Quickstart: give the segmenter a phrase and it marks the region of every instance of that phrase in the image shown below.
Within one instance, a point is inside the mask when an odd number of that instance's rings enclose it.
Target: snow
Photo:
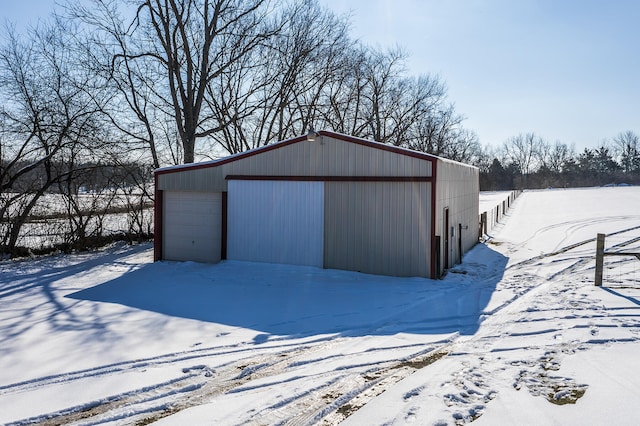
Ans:
[[[106,251],[0,262],[0,423],[17,424],[51,421],[67,424],[131,424],[154,421],[160,424],[397,424],[452,425],[473,422],[478,425],[523,424],[635,424],[640,396],[640,372],[635,366],[640,347],[640,262],[634,258],[607,258],[604,288],[593,287],[595,240],[596,233],[615,234],[610,241],[633,241],[621,249],[639,251],[640,187],[614,187],[564,190],[526,191],[516,201],[502,223],[492,230],[486,243],[477,245],[444,279],[395,278],[316,268],[228,261],[213,265],[184,262],[153,262],[151,245],[114,245]]]
[[[479,212],[481,213],[489,211],[498,205],[508,198],[512,191],[484,191],[480,193],[479,204]]]
[[[120,234],[129,230],[135,231],[138,227],[135,222],[140,220],[140,227],[144,230],[153,230],[153,208],[139,208],[142,200],[147,206],[149,201],[138,188],[131,188],[130,191],[116,190],[106,190],[99,192],[85,193],[74,196],[75,202],[84,211],[82,219],[87,222],[85,231],[87,235],[97,234],[102,235]],[[23,225],[16,245],[34,249],[45,248],[68,242],[68,234],[71,233],[69,219],[65,217],[69,202],[64,195],[47,193],[39,198],[30,214],[32,218]],[[17,202],[10,203],[8,199],[19,195],[7,192],[0,194],[0,204],[9,207],[9,216],[15,217],[20,209]],[[6,234],[9,223],[0,221],[0,231]],[[114,211],[119,209],[126,212],[122,213],[104,213],[108,210]]]

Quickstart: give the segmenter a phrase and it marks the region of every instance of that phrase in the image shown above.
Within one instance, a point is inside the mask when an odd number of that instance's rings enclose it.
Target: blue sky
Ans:
[[[498,145],[517,133],[534,132],[552,142],[575,143],[577,150],[598,145],[605,139],[611,139],[620,132],[630,129],[640,134],[640,1],[603,0],[320,0],[333,10],[341,13],[352,12],[354,36],[369,44],[385,47],[397,44],[405,47],[410,55],[410,69],[413,74],[434,73],[447,83],[450,100],[455,103],[458,111],[467,117],[466,126],[476,131],[484,144]]]
[[[411,74],[438,74],[448,87],[449,98],[466,118],[465,125],[478,133],[482,143],[496,146],[518,133],[535,132],[550,142],[559,141],[575,145],[579,152],[585,147],[594,147],[626,130],[640,131],[640,0],[318,0],[339,14],[352,12],[352,35],[365,43],[383,48],[400,45],[408,51]],[[17,22],[21,26],[47,16],[53,8],[54,0],[0,0],[2,17]]]
[[[3,25],[7,20],[21,28],[25,27],[30,23],[35,24],[38,19],[47,17],[55,7],[55,0],[20,0],[16,1],[12,0],[0,0],[0,17]]]

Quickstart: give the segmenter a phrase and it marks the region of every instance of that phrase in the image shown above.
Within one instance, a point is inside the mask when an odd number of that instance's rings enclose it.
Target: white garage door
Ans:
[[[170,260],[185,260],[214,263],[220,261],[221,253],[222,217],[222,198],[220,193],[185,192],[165,191],[163,195],[164,202],[163,221],[163,259]]]
[[[230,180],[228,188],[228,237],[227,254],[229,259],[260,262],[292,264],[323,267],[324,191],[324,182]]]

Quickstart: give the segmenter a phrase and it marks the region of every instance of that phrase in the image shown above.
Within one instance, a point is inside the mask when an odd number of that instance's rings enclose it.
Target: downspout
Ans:
[[[439,275],[439,271],[436,270],[437,251],[439,248],[436,242],[436,212],[437,190],[437,164],[438,160],[434,159],[432,162],[431,205],[431,250],[430,271],[431,279],[437,279]]]
[[[158,189],[158,174],[156,170],[154,173],[154,245],[154,262],[161,260],[163,255],[162,250],[162,242],[163,228],[162,224],[163,218],[162,214],[163,206],[163,191]]]

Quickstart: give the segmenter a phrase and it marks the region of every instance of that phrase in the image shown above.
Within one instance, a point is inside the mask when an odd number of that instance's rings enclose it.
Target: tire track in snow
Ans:
[[[143,412],[163,409],[169,403],[164,400],[169,400],[180,393],[193,391],[202,385],[196,379],[199,374],[190,374],[186,376],[143,388],[107,397],[102,399],[71,407],[55,412],[7,423],[7,426],[17,426],[37,424],[43,426],[67,424],[72,424],[76,422],[83,422],[83,424],[95,424],[103,422],[119,420],[127,417],[127,414],[117,414],[117,410],[121,408],[129,408],[135,405],[139,406],[143,405],[147,408],[136,412]]]
[[[517,268],[517,267],[529,265],[534,262],[564,253],[581,246],[592,243],[596,241],[596,237],[595,237],[575,243],[574,243],[555,250],[551,252],[542,254],[508,266],[506,269]],[[633,227],[627,228],[607,234],[608,237],[618,235],[640,229],[640,226],[635,226]],[[617,247],[623,247],[639,240],[635,238],[614,246]],[[532,239],[533,237],[520,244],[524,244]]]
[[[591,336],[597,336],[599,328],[619,329],[621,325],[617,323],[619,315],[613,316],[597,303],[597,299],[589,298],[576,287],[553,281],[562,276],[584,274],[579,280],[584,286],[586,273],[595,267],[588,265],[594,261],[594,256],[565,256],[551,262],[566,262],[567,265],[545,277],[527,273],[529,266],[545,267],[551,265],[546,259],[566,253],[577,247],[595,242],[596,238],[587,240],[565,246],[548,253],[508,266],[502,285],[512,280],[523,282],[522,289],[514,297],[489,313],[488,327],[480,334],[460,344],[462,348],[467,347],[467,351],[453,352],[451,356],[473,355],[481,368],[485,366],[484,357],[490,354],[524,350],[544,351],[543,356],[522,368],[514,383],[515,389],[519,389],[524,382],[532,395],[545,397],[550,402],[558,404],[573,403],[583,395],[589,386],[576,382],[573,378],[547,374],[548,370],[559,368],[560,360],[554,356],[559,353],[568,354],[596,345],[640,342],[640,336],[620,337],[616,336],[604,339],[577,337],[575,331],[588,330]],[[464,398],[460,398],[455,394],[455,404],[459,410],[453,416],[456,424],[463,424],[474,420],[482,414],[467,397],[470,389],[478,391],[467,384],[459,387]],[[503,347],[498,349],[489,348],[496,340],[540,336],[545,334],[559,340],[546,345],[537,343],[530,346]],[[506,324],[528,324],[550,322],[550,328],[536,328],[523,331],[504,331]],[[549,307],[556,305],[559,310],[571,312],[560,318],[555,316],[532,319],[529,314],[549,311]],[[528,309],[518,312],[520,306],[541,297],[552,301],[543,302],[544,310]],[[640,241],[638,237],[629,236],[627,240],[612,246],[612,249],[625,247]],[[640,229],[639,225],[608,234],[608,236],[619,235]],[[501,313],[510,316],[520,314],[517,320],[505,320],[505,315],[494,315],[505,308],[510,308]],[[499,374],[507,369],[503,366],[485,374]],[[554,324],[561,320],[574,320],[575,324]],[[472,374],[461,374],[465,380],[472,379]],[[516,367],[526,361],[514,361]],[[547,359],[552,360],[555,366],[550,367]],[[628,326],[637,328],[637,322]]]
[[[301,343],[297,342],[259,347],[252,343],[247,343],[245,347],[239,344],[201,348],[191,350],[169,353],[151,357],[114,363],[97,367],[42,377],[0,386],[0,395],[28,391],[47,386],[67,383],[88,378],[93,378],[127,372],[139,371],[149,368],[173,364],[186,361],[223,355],[248,353],[250,357],[255,356],[255,351],[276,351],[280,349],[290,347],[294,350],[320,342],[331,341],[337,338],[337,336],[330,336]]]
[[[540,281],[539,283],[530,285],[520,285],[513,297],[507,300],[501,305],[489,311],[483,312],[483,315],[493,315],[512,304],[538,287],[546,282],[555,278],[560,275],[574,272],[579,268],[584,266],[593,260],[595,253],[594,256],[582,257],[577,258],[574,263],[563,269],[545,278],[532,274],[517,274],[510,278],[503,277],[502,281],[523,282],[533,282]],[[510,271],[517,271],[526,266],[530,266],[535,263],[537,266],[544,266],[544,263],[536,263],[558,255],[566,253],[578,247],[595,242],[595,237],[565,246],[548,253],[544,253],[508,266],[505,268],[505,272]],[[640,226],[634,226],[607,234],[607,236],[614,236],[640,229]],[[620,248],[637,242],[640,238],[633,238],[618,244],[614,248]],[[523,278],[529,278],[524,281]]]
[[[99,423],[124,419],[128,422],[142,416],[148,419],[159,419],[193,406],[199,405],[216,396],[222,394],[258,378],[278,374],[286,369],[287,365],[297,358],[326,350],[344,339],[336,337],[332,339],[318,339],[319,343],[315,344],[297,345],[291,344],[292,348],[274,353],[255,355],[240,359],[216,369],[211,369],[203,364],[183,369],[183,377],[115,395],[80,405],[18,421],[8,424],[13,425],[39,424],[43,425],[83,423]],[[198,358],[214,357],[220,354],[199,354]],[[164,364],[179,361],[163,360]]]
[[[298,396],[278,406],[271,406],[255,416],[261,423],[297,426],[320,424],[327,426],[336,425],[361,408],[389,388],[420,369],[432,364],[447,355],[450,347],[457,336],[448,339],[401,359],[389,360],[374,364],[363,372],[350,371],[355,367],[364,367],[360,365],[348,367],[338,370],[340,374],[319,387],[301,392]],[[337,372],[326,372],[321,375],[332,375]]]
[[[500,305],[482,313],[481,319],[485,327],[482,332],[467,339],[459,339],[455,344],[456,349],[452,351],[451,356],[474,355],[474,365],[465,365],[449,382],[442,384],[452,391],[444,395],[444,403],[451,408],[452,421],[456,424],[465,424],[473,421],[482,415],[486,406],[497,394],[497,390],[489,385],[488,376],[502,374],[504,368],[490,369],[485,357],[493,351],[487,348],[496,341],[512,337],[519,337],[531,335],[538,335],[542,332],[552,333],[554,329],[518,333],[504,332],[504,325],[514,320],[505,321],[505,315],[509,317],[520,312],[528,313],[520,309],[527,301],[537,297],[545,290],[545,285],[556,276],[574,272],[593,260],[593,258],[577,257],[561,259],[557,261],[570,263],[547,278],[531,272],[531,265],[543,267],[548,264],[545,260],[568,252],[578,247],[594,242],[594,238],[565,246],[548,253],[510,265],[505,268],[504,274],[500,280],[499,289],[513,291],[513,296],[505,300]],[[640,229],[638,226],[616,232],[616,234]]]
[[[332,346],[342,344],[344,339],[333,339],[326,342],[242,359],[218,369],[210,369],[205,364],[183,369],[185,376],[165,382],[101,399],[55,412],[13,422],[12,426],[31,424],[49,425],[58,424],[96,424],[123,420],[127,423],[145,423],[155,421],[185,409],[205,403],[222,394],[251,390],[251,383],[264,378],[277,376],[292,369],[304,369],[308,364],[295,360],[320,352],[326,351]],[[384,387],[395,383],[425,364],[425,358],[433,357],[434,350],[443,356],[442,348],[452,340],[448,339],[442,343],[435,342],[432,346],[400,360],[385,360],[366,364],[348,365],[332,371],[324,371],[318,375],[329,378],[313,392],[336,396],[336,398],[320,398],[321,403],[309,404],[307,392],[282,403],[282,408],[286,410],[293,424],[301,424],[298,420],[302,418],[314,419],[339,410],[342,403],[356,399],[363,405],[368,402],[367,395],[372,395],[369,399],[384,391]],[[396,351],[398,347],[374,348],[378,352]],[[363,377],[364,384],[353,387],[355,377]],[[258,384],[254,388],[265,387],[265,384]],[[357,372],[365,367],[366,373]],[[321,362],[326,358],[317,358],[317,362]],[[306,410],[297,409],[306,405]],[[345,360],[351,355],[343,355]],[[416,345],[405,345],[410,348]]]
[[[561,241],[557,244],[556,249],[551,253],[561,252],[566,251],[567,247],[573,248],[596,241],[596,237],[590,239],[557,249],[570,235],[573,231],[601,223],[609,223],[612,221],[626,221],[632,218],[640,218],[640,216],[611,216],[601,218],[570,221],[549,225],[536,230],[533,235],[523,241],[514,244],[509,250],[510,254],[527,246],[530,242],[544,233],[560,228],[564,228],[564,236]],[[608,234],[606,236],[612,236],[638,229],[640,229],[640,226],[635,226]]]
[[[296,366],[302,366],[304,362],[296,364],[293,359],[325,350],[327,346],[339,342],[335,336],[308,342],[292,342],[277,346],[258,348],[254,345],[243,347],[238,346],[203,348],[190,351],[172,353],[140,360],[135,360],[28,381],[0,387],[0,393],[19,392],[53,384],[64,383],[89,377],[96,377],[156,366],[169,365],[179,362],[214,357],[218,355],[248,353],[247,357],[219,367],[217,371],[207,371],[206,366],[196,366],[186,372],[186,377],[106,398],[102,400],[54,413],[20,421],[14,424],[38,423],[45,424],[54,424],[92,421],[96,422],[140,419],[144,421],[162,418],[181,410],[201,404],[220,394],[231,392],[258,379],[276,376]],[[416,371],[424,354],[421,353],[403,361],[391,360],[369,368],[365,374],[352,371],[364,365],[352,366],[338,373],[334,371],[322,374],[334,377],[315,389],[315,393],[324,393],[323,397],[310,402],[308,392],[293,396],[276,408],[287,413],[285,424],[306,424],[311,423],[336,424],[396,383]],[[512,265],[508,269],[515,269],[546,258],[563,253],[595,240],[591,239],[564,247],[551,253]],[[540,285],[527,286],[512,299],[487,314],[492,315],[505,308]],[[457,338],[453,338],[448,342],[429,348],[429,353],[447,354],[445,347]],[[255,350],[273,351],[290,345],[292,349],[255,356]],[[581,259],[561,272],[568,271],[586,259]],[[640,228],[639,226],[617,232],[612,235]],[[321,362],[326,358],[319,358],[317,362]],[[530,276],[537,279],[542,277]]]

